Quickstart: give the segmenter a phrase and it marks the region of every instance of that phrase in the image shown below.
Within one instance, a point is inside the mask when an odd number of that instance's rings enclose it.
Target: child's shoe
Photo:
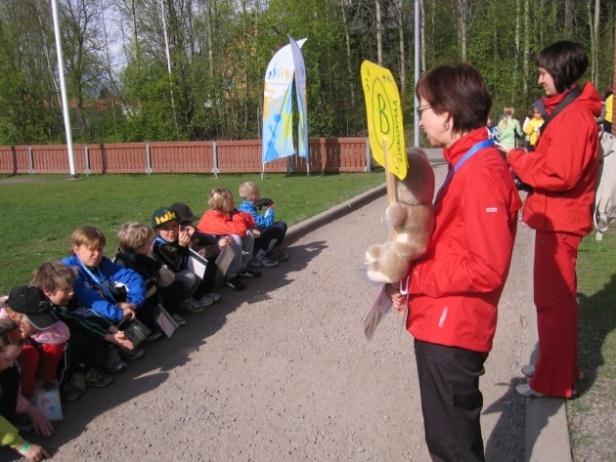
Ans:
[[[184,318],[180,315],[176,313],[177,314],[172,314],[171,316],[178,326],[179,327],[180,327],[186,324],[187,322],[185,318]]]
[[[117,350],[115,348],[108,351],[106,360],[103,367],[105,372],[113,374],[114,373],[118,373],[126,370],[128,366],[126,362],[122,360]]]
[[[179,307],[189,313],[199,313],[204,311],[205,307],[201,305],[198,301],[191,297],[188,297]]]
[[[258,271],[248,268],[246,268],[237,274],[238,277],[249,278],[257,278],[261,277],[261,273]]]
[[[198,302],[201,307],[206,308],[214,304],[214,300],[213,297],[209,296],[209,294],[204,294],[198,301]]]
[[[288,260],[288,254],[284,252],[279,248],[275,247],[268,252],[267,255],[268,258],[276,260],[280,262],[282,262]]]
[[[140,359],[144,356],[145,352],[143,348],[136,348],[132,350],[130,350],[123,348],[121,348],[117,351],[121,358],[127,361],[132,361]]]
[[[98,369],[93,367],[88,370],[85,375],[85,384],[86,388],[103,388],[109,386],[113,381],[113,377],[107,374],[102,373]]]
[[[147,343],[154,342],[160,339],[163,335],[163,333],[159,330],[154,330],[156,331],[152,331],[143,341]]]
[[[238,291],[244,290],[246,287],[239,279],[237,276],[232,278],[225,280],[225,285],[233,290]]]
[[[67,381],[61,385],[60,393],[61,395],[61,400],[64,402],[73,402],[79,400],[83,396],[84,392],[76,386],[71,383],[71,381]]]
[[[262,249],[257,252],[257,253],[253,259],[253,260],[257,260],[263,267],[269,268],[277,266],[280,263],[276,260],[268,258],[267,253]]]

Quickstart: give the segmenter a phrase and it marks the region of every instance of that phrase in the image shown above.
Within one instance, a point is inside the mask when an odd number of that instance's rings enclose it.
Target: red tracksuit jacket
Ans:
[[[600,114],[601,104],[599,96],[595,88],[591,83],[587,83],[580,96],[560,112],[549,124],[541,135],[535,151],[530,153],[520,149],[511,151],[507,157],[513,171],[525,183],[533,187],[533,191],[529,196],[524,206],[524,221],[532,228],[543,231],[553,231],[570,233],[582,236],[593,230],[592,212],[594,205],[594,198],[598,175],[598,129],[595,117]],[[566,93],[543,99],[548,114],[565,97]]]
[[[216,210],[208,209],[201,218],[197,226],[198,230],[206,234],[221,235],[229,235],[234,234],[244,237],[248,229],[254,228],[254,222],[250,214],[240,211],[235,210],[230,214],[226,214]]]
[[[458,347],[486,353],[491,350],[497,319],[497,306],[508,273],[517,223],[517,211],[522,206],[506,161],[496,148],[487,148],[479,151],[456,172],[435,207],[435,227],[430,246],[424,258],[415,264],[411,270],[409,303],[408,330],[416,339],[441,345]],[[483,127],[464,136],[443,152],[451,168],[474,144],[488,138],[487,128]]]

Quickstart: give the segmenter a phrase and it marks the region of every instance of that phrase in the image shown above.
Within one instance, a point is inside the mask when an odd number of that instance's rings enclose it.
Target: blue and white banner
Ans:
[[[275,53],[267,68],[265,76],[263,118],[262,155],[263,164],[274,160],[296,154],[293,142],[292,130],[293,126],[292,105],[292,90],[295,66],[291,44],[287,44]],[[297,41],[298,48],[302,46],[306,39]]]
[[[298,155],[307,160],[309,151],[308,144],[308,129],[306,89],[306,74],[304,61],[299,44],[289,35],[289,39],[292,51],[295,71],[295,84],[298,115]]]

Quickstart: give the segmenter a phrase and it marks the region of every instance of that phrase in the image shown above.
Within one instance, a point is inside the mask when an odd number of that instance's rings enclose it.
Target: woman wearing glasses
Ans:
[[[416,87],[422,128],[432,145],[444,148],[444,156],[449,164],[449,175],[435,197],[435,225],[431,243],[424,258],[412,267],[409,274],[409,292],[408,301],[393,287],[389,288],[394,306],[401,310],[408,308],[407,328],[413,336],[427,446],[433,460],[484,461],[484,451],[479,420],[483,402],[478,379],[484,372],[483,365],[491,348],[497,320],[497,306],[508,272],[515,234],[518,210],[521,204],[507,164],[489,136],[486,124],[492,101],[481,74],[470,64],[455,64],[436,67],[422,76]]]

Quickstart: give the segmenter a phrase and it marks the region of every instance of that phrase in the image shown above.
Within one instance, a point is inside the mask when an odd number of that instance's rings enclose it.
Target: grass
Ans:
[[[616,449],[613,444],[613,438],[616,431],[616,241],[616,231],[612,230],[605,234],[602,241],[596,241],[593,234],[584,240],[580,249],[578,262],[579,326],[579,353],[580,367],[585,377],[578,382],[579,398],[569,402],[567,407],[574,460],[579,461],[586,460],[601,461],[616,460]]]
[[[222,175],[217,178],[207,175],[113,175],[85,176],[72,179],[56,175],[22,176],[0,180],[0,210],[4,211],[5,217],[0,223],[1,248],[0,255],[4,270],[0,282],[0,293],[6,293],[11,286],[28,282],[32,270],[44,261],[68,255],[70,234],[80,224],[92,224],[101,228],[108,238],[106,254],[115,254],[117,229],[126,221],[142,221],[148,223],[151,212],[156,208],[176,202],[186,202],[199,217],[207,207],[207,194],[213,187],[227,187],[232,191],[238,203],[237,189],[240,183],[251,180],[257,182],[263,196],[274,198],[277,216],[291,225],[303,220],[370,188],[383,183],[383,172],[316,175],[301,175],[267,174],[262,182],[258,174]]]

